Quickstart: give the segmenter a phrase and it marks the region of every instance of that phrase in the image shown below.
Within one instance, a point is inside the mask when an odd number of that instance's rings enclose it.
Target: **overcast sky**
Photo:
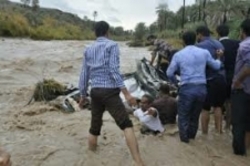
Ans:
[[[155,9],[159,3],[163,2],[167,2],[171,11],[176,11],[182,6],[183,0],[40,0],[40,5],[44,7],[56,8],[65,11],[78,14],[80,17],[87,16],[91,19],[93,19],[93,12],[96,11],[98,12],[97,22],[99,20],[104,20],[108,22],[114,26],[122,26],[126,29],[134,29],[135,25],[139,22],[144,22],[148,25],[155,21],[157,17],[156,12],[155,14]],[[195,0],[186,0],[187,5],[194,3]],[[20,2],[20,0],[11,0],[13,1]]]

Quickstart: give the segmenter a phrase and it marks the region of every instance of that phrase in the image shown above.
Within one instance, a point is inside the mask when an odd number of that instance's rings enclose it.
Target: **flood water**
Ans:
[[[44,78],[52,78],[63,83],[71,83],[77,86],[82,63],[82,55],[85,47],[91,44],[93,41],[35,41],[24,39],[0,39],[0,136],[0,144],[11,153],[14,166],[130,166],[132,161],[122,133],[115,124],[114,120],[107,114],[104,115],[104,125],[102,129],[102,133],[99,139],[99,147],[97,153],[92,153],[87,150],[87,139],[90,120],[90,112],[86,110],[78,111],[72,114],[65,114],[48,104],[41,103],[37,103],[24,107],[31,97],[35,84]],[[161,137],[140,135],[140,125],[137,120],[131,117],[134,123],[134,127],[139,143],[141,154],[147,166],[250,166],[250,157],[240,157],[232,155],[231,140],[232,138],[230,132],[225,132],[221,135],[215,134],[213,125],[210,126],[210,135],[204,136],[199,132],[196,140],[187,145],[180,142],[176,126],[167,126],[167,132]],[[121,72],[126,73],[135,71],[136,67],[135,59],[140,59],[144,57],[150,58],[150,52],[145,48],[131,48],[127,47],[125,42],[119,42],[121,54]]]

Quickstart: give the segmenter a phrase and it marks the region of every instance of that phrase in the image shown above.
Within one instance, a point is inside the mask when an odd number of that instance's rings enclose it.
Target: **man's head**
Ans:
[[[216,29],[217,33],[220,38],[223,37],[227,37],[229,34],[229,27],[227,25],[223,24],[221,25],[219,25]]]
[[[158,38],[154,35],[150,35],[147,37],[147,42],[148,40],[149,44],[153,45],[154,43],[154,41]]]
[[[196,29],[197,41],[199,42],[206,37],[209,37],[210,35],[210,31],[208,27],[204,26],[200,26]]]
[[[243,39],[243,40],[248,37],[250,37],[250,19],[248,19],[244,20],[241,24],[240,29],[241,27],[241,39]]]
[[[159,94],[162,95],[169,95],[170,91],[170,88],[168,84],[161,84],[159,90]]]
[[[189,45],[194,45],[196,41],[196,36],[195,32],[189,31],[188,31],[184,33],[182,37],[183,41],[186,46]]]
[[[141,105],[141,109],[144,111],[147,111],[150,107],[154,100],[154,98],[152,96],[148,95],[144,95],[141,100],[140,105]]]
[[[106,22],[104,21],[100,21],[96,23],[95,26],[95,33],[96,37],[101,37],[108,36],[109,26],[110,25]]]

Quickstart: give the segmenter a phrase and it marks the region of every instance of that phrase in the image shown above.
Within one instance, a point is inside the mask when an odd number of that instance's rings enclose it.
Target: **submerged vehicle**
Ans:
[[[155,98],[156,96],[157,98],[159,88],[161,84],[168,84],[170,87],[170,92],[171,96],[176,97],[177,95],[177,86],[174,85],[169,82],[167,78],[165,73],[158,69],[150,65],[150,63],[144,58],[136,61],[137,66],[137,70],[135,71],[136,72],[123,74],[124,79],[124,83],[126,87],[131,94],[133,96],[140,101],[143,95],[148,94]],[[69,112],[74,112],[75,110],[71,103],[69,102],[69,98],[73,98],[76,102],[79,102],[80,97],[80,93],[78,89],[74,87],[70,87],[75,90],[74,91],[67,95],[64,100],[63,105],[63,107],[64,111]],[[122,93],[120,95],[122,100],[127,107],[129,106],[128,105]],[[89,105],[91,101],[89,97],[89,101],[90,102],[86,103],[86,108],[92,109],[89,106]],[[90,92],[90,88],[92,87],[89,87],[88,95]]]

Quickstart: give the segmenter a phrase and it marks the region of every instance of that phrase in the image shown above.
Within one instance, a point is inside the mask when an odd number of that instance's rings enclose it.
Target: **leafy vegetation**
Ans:
[[[11,37],[26,37],[38,40],[70,40],[74,39],[81,40],[89,40],[95,38],[94,34],[93,29],[95,22],[90,20],[86,16],[82,19],[76,15],[69,13],[63,12],[59,10],[55,9],[39,8],[39,0],[21,0],[22,4],[18,3],[11,2],[7,0],[0,0],[0,36]],[[111,36],[118,40],[129,40],[131,37],[132,31],[126,31],[121,27],[111,27]],[[99,15],[95,10],[93,14],[94,20]]]
[[[132,43],[136,43],[136,46],[143,46],[144,41],[141,42],[137,39],[136,34],[145,34],[139,37],[145,39],[146,34],[152,34],[156,35],[160,38],[171,40],[170,43],[172,42],[178,47],[181,45],[178,39],[182,30],[189,29],[195,30],[197,26],[202,25],[207,25],[214,33],[217,26],[221,24],[228,24],[230,27],[230,37],[238,40],[239,34],[239,26],[242,20],[250,17],[250,0],[196,0],[194,4],[189,6],[185,6],[187,0],[183,0],[183,6],[175,13],[169,10],[167,3],[163,3],[159,4],[156,8],[157,20],[147,27],[140,30],[143,32],[137,32],[138,29],[135,30],[135,39]],[[213,34],[216,35],[216,33]]]

